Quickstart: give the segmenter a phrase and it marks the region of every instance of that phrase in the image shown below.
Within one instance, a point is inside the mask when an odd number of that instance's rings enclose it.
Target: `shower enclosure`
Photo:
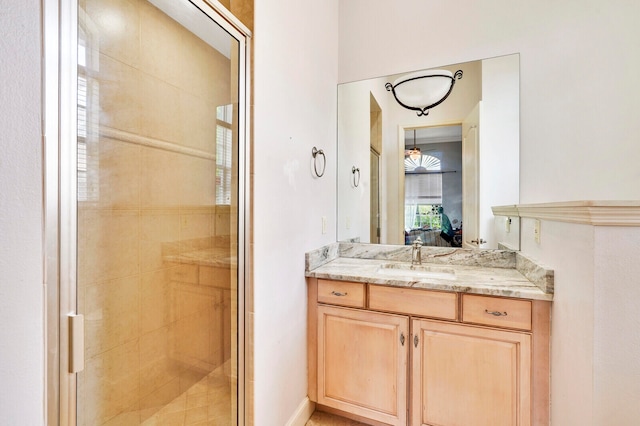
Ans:
[[[70,31],[68,52],[78,58],[69,78],[61,61],[60,216],[60,414],[61,423],[92,425],[238,424],[242,417],[245,171],[247,32],[215,2],[196,0],[79,0],[69,19],[76,22],[75,31]],[[65,77],[74,96],[64,97]],[[65,53],[63,29],[61,38],[61,59]],[[64,123],[69,123],[68,139],[64,134]],[[63,348],[69,343],[69,363]],[[68,330],[65,321],[68,311],[70,317]]]

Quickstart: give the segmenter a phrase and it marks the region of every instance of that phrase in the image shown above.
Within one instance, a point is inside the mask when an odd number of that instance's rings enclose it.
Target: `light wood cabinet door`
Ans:
[[[409,317],[320,305],[317,310],[318,350],[318,403],[327,406],[392,425],[407,425],[407,372],[409,337]]]
[[[531,338],[530,334],[472,326],[416,319],[412,324],[412,380],[411,425],[448,426],[531,426]]]

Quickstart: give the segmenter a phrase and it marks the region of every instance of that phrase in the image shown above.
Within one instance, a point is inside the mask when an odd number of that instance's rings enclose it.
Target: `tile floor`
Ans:
[[[234,420],[232,416],[231,385],[228,374],[225,373],[224,368],[218,368],[165,406],[142,424],[144,426],[177,426],[190,425],[231,426]]]
[[[231,389],[229,377],[225,372],[223,368],[219,368],[194,385],[144,422],[141,426],[183,426],[190,425],[199,426],[203,425],[216,426],[231,426],[233,422],[231,414]],[[366,424],[353,420],[348,419],[332,414],[315,411],[305,426],[367,426]]]
[[[313,413],[313,414],[309,420],[306,424],[306,426],[368,426],[365,424],[357,421],[344,418],[335,415],[317,411]]]

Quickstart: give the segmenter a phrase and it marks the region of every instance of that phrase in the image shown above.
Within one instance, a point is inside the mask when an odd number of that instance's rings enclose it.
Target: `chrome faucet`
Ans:
[[[420,238],[421,237],[417,237],[412,244],[412,265],[421,265],[421,252],[422,242]]]

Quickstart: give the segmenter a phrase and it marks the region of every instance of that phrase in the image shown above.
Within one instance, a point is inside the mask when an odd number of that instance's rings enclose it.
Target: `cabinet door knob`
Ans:
[[[417,334],[415,335],[414,336],[414,347],[417,348],[419,343],[419,338]]]
[[[505,311],[506,312],[493,311],[489,311],[485,309],[485,313],[495,316],[507,316],[507,312]]]
[[[346,296],[347,294],[346,292],[344,293],[339,292],[335,291],[332,291],[331,294],[337,296]]]
[[[405,341],[405,337],[404,333],[401,332],[400,339],[401,345],[404,346]]]

